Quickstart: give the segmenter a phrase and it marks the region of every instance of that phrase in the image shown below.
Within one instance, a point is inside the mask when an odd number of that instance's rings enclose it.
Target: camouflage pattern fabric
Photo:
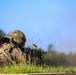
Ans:
[[[18,45],[23,46],[25,45],[26,39],[25,35],[23,34],[24,33],[19,30],[14,30],[12,31],[11,31],[6,35],[12,37],[13,39]]]
[[[4,65],[5,64],[13,64],[13,62],[10,55],[9,50],[14,46],[9,44],[5,43],[1,45],[3,46],[0,47],[0,64]]]
[[[6,44],[8,43],[6,43],[2,44],[2,46],[0,48],[0,64],[3,65],[8,64],[6,65],[13,64],[17,64],[21,63],[26,64],[26,54],[24,53],[17,47],[12,43]]]
[[[13,61],[17,64],[21,63],[26,64],[26,54],[19,49],[20,48],[14,47],[12,50],[11,54],[12,58]]]

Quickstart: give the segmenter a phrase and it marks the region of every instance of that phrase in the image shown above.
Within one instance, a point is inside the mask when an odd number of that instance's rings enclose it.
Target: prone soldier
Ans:
[[[14,30],[10,32],[4,37],[0,40],[0,65],[3,65],[8,64],[6,65],[13,64],[21,64],[19,63],[27,64],[31,64],[35,62],[35,64],[38,64],[36,65],[40,64],[40,66],[43,62],[43,60],[42,55],[46,53],[47,52],[42,52],[41,49],[38,50],[36,45],[34,44],[32,45],[36,47],[36,49],[33,49],[24,47],[26,41],[26,37],[23,32],[22,32],[19,30]]]

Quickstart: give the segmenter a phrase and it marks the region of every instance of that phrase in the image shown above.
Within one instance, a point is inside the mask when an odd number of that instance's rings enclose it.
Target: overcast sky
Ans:
[[[15,29],[21,30],[26,35],[27,41],[25,45],[26,46],[30,45],[30,42],[32,42],[38,45],[38,47],[40,47],[44,49],[45,50],[47,50],[47,48],[49,44],[53,44],[56,50],[60,52],[76,52],[76,0],[0,0],[0,29],[2,29],[6,34],[10,31],[14,30]]]

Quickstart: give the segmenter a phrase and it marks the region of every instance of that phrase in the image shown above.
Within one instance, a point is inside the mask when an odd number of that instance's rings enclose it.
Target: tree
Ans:
[[[0,39],[6,35],[3,31],[4,30],[0,30]]]
[[[48,47],[48,52],[53,51],[54,47],[52,44],[49,44]]]

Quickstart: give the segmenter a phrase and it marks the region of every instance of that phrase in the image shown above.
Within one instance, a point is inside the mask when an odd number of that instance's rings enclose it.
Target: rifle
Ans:
[[[26,47],[28,48],[23,47],[21,50],[26,53],[26,57],[27,61],[30,61],[28,62],[33,63],[37,58],[39,63],[40,60],[40,62],[44,59],[42,58],[43,54],[46,54],[47,52],[42,51],[41,48],[37,49],[37,47],[34,43],[33,46],[36,48],[32,48],[28,47],[30,48]]]

